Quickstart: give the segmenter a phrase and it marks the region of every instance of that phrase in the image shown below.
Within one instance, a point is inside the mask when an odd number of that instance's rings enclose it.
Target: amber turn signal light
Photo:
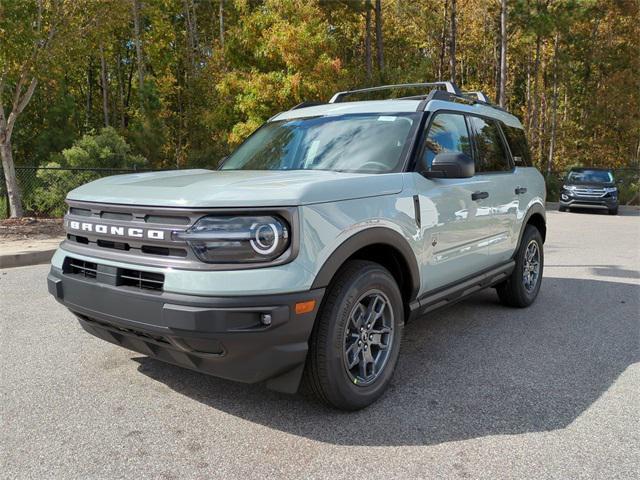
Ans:
[[[316,304],[316,300],[308,300],[310,301],[300,302],[295,304],[295,313],[298,314],[303,314],[311,312],[314,310]]]

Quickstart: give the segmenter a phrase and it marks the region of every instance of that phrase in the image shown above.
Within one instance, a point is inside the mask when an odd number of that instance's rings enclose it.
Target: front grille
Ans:
[[[196,222],[203,214],[199,211],[189,211],[137,206],[126,207],[70,201],[69,210],[65,218],[65,225],[68,243],[72,245],[80,244],[86,249],[95,250],[98,256],[110,251],[105,258],[114,259],[114,254],[120,255],[123,260],[127,257],[136,256],[135,263],[144,262],[143,258],[149,258],[151,266],[157,264],[160,259],[181,262],[199,262],[186,242],[174,237],[174,232],[183,232]],[[74,250],[79,254],[89,254],[93,252]]]
[[[86,261],[67,257],[65,261],[65,273],[82,276],[86,278],[91,278],[95,279],[97,276],[97,271],[98,267],[96,263]]]
[[[156,273],[140,271],[136,270],[122,269],[119,275],[122,285],[136,287],[141,289],[162,290],[164,282],[164,275]]]
[[[159,273],[130,269],[119,268],[86,261],[71,257],[66,257],[63,263],[63,273],[66,275],[80,277],[97,281],[97,282],[118,287],[131,287],[144,290],[163,291],[165,275]]]
[[[604,196],[606,192],[605,192],[604,188],[577,188],[573,190],[575,196],[587,198],[599,198]]]

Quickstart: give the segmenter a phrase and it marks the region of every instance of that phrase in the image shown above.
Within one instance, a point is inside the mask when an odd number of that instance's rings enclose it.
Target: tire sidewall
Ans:
[[[519,292],[527,305],[531,304],[536,298],[540,290],[543,277],[544,265],[544,254],[542,238],[538,230],[534,227],[528,226],[523,236],[520,250],[518,254],[516,265],[517,278],[516,279]],[[532,291],[528,291],[525,287],[522,281],[522,274],[524,267],[526,251],[528,246],[532,240],[536,241],[539,253],[540,268],[537,282],[535,287]]]

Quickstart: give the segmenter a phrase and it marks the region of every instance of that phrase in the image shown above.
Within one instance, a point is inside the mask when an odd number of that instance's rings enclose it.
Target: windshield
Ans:
[[[613,183],[613,177],[610,171],[603,170],[580,170],[578,171],[571,171],[568,175],[567,179],[568,183]]]
[[[385,173],[399,170],[402,166],[403,153],[418,122],[419,113],[409,114],[357,114],[276,121],[266,123],[245,141],[223,164],[221,170],[330,170],[344,172],[373,173]]]

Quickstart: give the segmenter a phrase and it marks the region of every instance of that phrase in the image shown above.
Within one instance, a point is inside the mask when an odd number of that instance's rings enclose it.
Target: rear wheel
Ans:
[[[404,309],[400,290],[392,275],[383,267],[373,262],[357,260],[348,262],[337,274],[329,288],[311,337],[305,380],[317,397],[326,404],[343,410],[356,410],[368,406],[383,394],[391,379],[398,357],[404,322]]]
[[[531,305],[538,295],[542,279],[544,260],[543,243],[541,233],[532,225],[527,225],[518,250],[515,257],[516,265],[509,279],[495,287],[502,303],[508,306],[523,308]]]

